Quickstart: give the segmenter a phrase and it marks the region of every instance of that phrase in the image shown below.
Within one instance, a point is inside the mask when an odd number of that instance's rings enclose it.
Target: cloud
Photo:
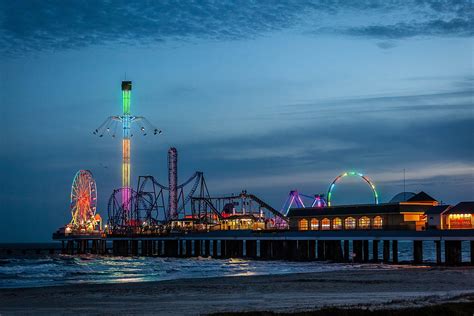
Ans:
[[[467,89],[437,92],[383,96],[363,96],[341,99],[324,100],[280,107],[286,111],[293,109],[308,120],[301,120],[289,127],[280,127],[279,123],[287,118],[286,114],[273,122],[278,129],[230,138],[224,134],[217,141],[203,138],[197,143],[172,143],[179,149],[179,176],[180,182],[197,170],[204,171],[210,194],[235,193],[247,188],[278,209],[291,188],[309,194],[326,192],[329,184],[338,174],[349,169],[359,170],[373,179],[380,191],[381,201],[386,201],[402,190],[403,168],[407,170],[407,189],[411,191],[423,190],[447,202],[472,199],[474,148],[472,133],[474,114],[467,104],[471,95]],[[8,185],[0,195],[0,211],[9,214],[6,222],[21,224],[26,216],[32,220],[25,224],[28,231],[34,231],[35,235],[10,233],[18,239],[37,238],[38,232],[46,241],[50,236],[50,232],[69,220],[68,201],[71,180],[76,169],[91,169],[98,183],[100,214],[105,217],[107,213],[107,201],[112,189],[120,184],[120,146],[118,142],[84,136],[82,129],[81,136],[67,134],[67,142],[58,141],[59,136],[50,137],[46,143],[40,134],[34,141],[11,137],[4,140],[8,152],[0,156],[0,173]],[[166,145],[159,139],[153,145],[143,146],[138,142],[133,150],[133,182],[139,175],[152,174],[166,184]],[[345,198],[351,203],[360,201],[354,192],[349,192]],[[366,194],[366,186],[356,187]],[[323,111],[330,107],[333,113]],[[28,140],[28,146],[21,145]],[[36,231],[34,225],[41,226]]]
[[[474,20],[470,19],[455,18],[447,21],[438,19],[421,23],[398,23],[390,25],[374,25],[350,28],[344,32],[349,35],[354,36],[359,36],[370,37],[380,39],[398,39],[419,36],[455,36],[459,37],[470,36],[474,35]],[[387,48],[387,44],[382,44],[382,48]]]
[[[411,115],[407,114],[405,123],[393,125],[389,117],[377,120],[360,120],[356,118],[340,124],[336,127],[321,121],[316,125],[311,126],[303,125],[298,128],[272,133],[232,139],[227,142],[205,143],[195,147],[180,146],[184,152],[193,154],[193,164],[204,171],[210,190],[215,194],[231,192],[235,193],[242,189],[259,192],[272,204],[278,206],[282,201],[285,192],[296,188],[308,194],[324,193],[331,180],[341,172],[349,170],[358,170],[371,177],[380,188],[383,202],[402,190],[402,170],[406,168],[408,188],[413,191],[425,190],[444,200],[456,201],[472,198],[472,189],[474,185],[474,140],[472,136],[473,117],[467,118],[426,120],[422,117],[413,120]],[[348,146],[336,146],[331,150],[324,150],[333,143],[342,144],[347,142]],[[276,143],[285,143],[284,150],[273,150]],[[347,200],[358,199],[349,192]],[[225,154],[229,152],[234,153],[231,160]]]
[[[364,2],[316,1],[263,1],[251,2],[229,1],[166,1],[155,2],[133,1],[81,1],[67,2],[54,0],[32,1],[13,1],[1,0],[0,5],[0,43],[3,53],[14,55],[30,51],[74,49],[88,46],[115,43],[126,45],[138,44],[145,45],[167,41],[182,40],[192,41],[196,39],[217,40],[230,40],[254,38],[272,32],[290,29],[305,33],[336,33],[358,37],[367,37],[385,40],[419,36],[471,36],[473,27],[472,16],[472,8],[469,1],[447,1],[443,4],[426,1],[377,1],[368,3]],[[393,44],[382,42],[377,45],[384,49],[390,48]]]
[[[378,120],[386,120],[388,116],[390,119],[387,124],[402,126],[420,121],[420,117],[423,117],[423,121],[431,122],[438,121],[448,121],[454,118],[462,117],[467,118],[473,117],[472,104],[473,89],[465,84],[460,90],[457,86],[454,90],[428,93],[400,94],[376,96],[357,96],[350,98],[338,98],[309,101],[281,106],[280,115],[286,119],[301,122],[309,122],[317,120],[325,120],[332,121],[334,126],[352,121],[367,122]]]
[[[193,154],[193,164],[202,169],[219,189],[243,186],[259,188],[279,186],[306,186],[309,182],[325,184],[339,172],[349,169],[359,169],[388,186],[395,181],[404,168],[410,171],[410,179],[425,184],[419,188],[428,190],[440,182],[440,177],[462,177],[466,187],[473,186],[474,139],[472,133],[474,118],[471,89],[415,94],[367,97],[363,96],[340,100],[322,100],[312,103],[283,106],[288,111],[281,114],[286,121],[290,112],[295,112],[297,125],[247,136],[241,136],[214,141],[204,141],[200,144],[183,144],[179,149]]]
[[[383,42],[378,42],[377,45],[379,48],[384,49],[389,49],[393,48],[397,46],[393,41],[385,41]]]
[[[327,188],[323,185],[329,185],[339,172],[352,169],[345,169],[341,168],[340,170],[325,170],[303,171],[295,173],[284,173],[277,175],[261,175],[255,174],[251,176],[239,177],[233,178],[233,182],[225,183],[219,182],[219,189],[225,189],[230,190],[235,189],[236,184],[246,185],[250,184],[254,188],[267,188],[270,182],[272,186],[285,187],[291,187],[292,185],[300,187],[311,185],[321,187],[322,189]],[[450,162],[444,163],[422,164],[411,164],[407,175],[406,180],[412,183],[423,183],[428,186],[432,180],[438,182],[443,178],[446,180],[450,178],[461,179],[467,180],[464,184],[472,184],[474,181],[474,165],[466,163]],[[368,170],[368,176],[378,184],[389,184],[387,185],[399,184],[402,180],[402,168],[398,169],[381,171],[372,171]]]

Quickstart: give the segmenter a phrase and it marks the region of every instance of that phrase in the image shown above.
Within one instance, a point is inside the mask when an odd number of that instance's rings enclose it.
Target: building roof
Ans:
[[[194,222],[199,220],[196,218],[180,218],[178,219],[173,219],[170,221],[175,222],[181,222],[192,221]]]
[[[474,201],[467,201],[465,202],[461,202],[456,205],[448,210],[443,214],[474,214]]]
[[[411,192],[401,192],[397,194],[388,202],[390,203],[405,202],[409,199],[416,195],[415,193]]]
[[[420,192],[407,200],[407,202],[436,202],[438,201],[423,191]]]
[[[401,208],[399,203],[388,203],[386,204],[373,204],[355,205],[335,206],[319,208],[316,207],[312,208],[294,208],[290,209],[287,216],[289,217],[296,216],[309,216],[342,215],[340,216],[349,215],[374,214],[395,213],[401,213]]]
[[[254,215],[250,214],[233,214],[233,215],[223,218],[223,220],[230,220],[247,219],[256,220],[256,217]]]
[[[439,206],[434,206],[428,209],[425,213],[427,215],[438,215],[442,213],[451,207],[450,205],[437,205]]]

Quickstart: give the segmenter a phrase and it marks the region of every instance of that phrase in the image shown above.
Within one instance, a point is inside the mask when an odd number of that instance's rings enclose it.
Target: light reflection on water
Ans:
[[[67,285],[85,283],[118,283],[156,281],[187,278],[238,276],[316,272],[320,272],[362,268],[367,269],[397,269],[407,267],[402,265],[363,264],[339,264],[319,262],[261,261],[256,260],[232,259],[191,258],[186,259],[176,258],[126,257],[91,256],[93,255],[77,256],[58,255],[46,257],[21,257],[0,259],[0,288],[23,287],[32,287],[52,285]],[[399,261],[411,260],[412,256],[411,242],[399,242]],[[434,243],[424,242],[424,257],[427,262],[434,262]],[[465,244],[463,248],[463,261],[468,260],[469,252]],[[379,258],[382,258],[382,248],[379,244]]]
[[[238,259],[232,259],[190,258],[186,259],[174,258],[121,257],[81,256],[74,257],[62,255],[53,257],[0,259],[0,288],[25,287],[32,287],[52,285],[66,285],[86,283],[118,283],[156,281],[188,278],[261,275],[331,271],[357,268],[361,265],[339,264],[331,264],[320,262],[257,261]],[[381,265],[370,265],[377,268]]]

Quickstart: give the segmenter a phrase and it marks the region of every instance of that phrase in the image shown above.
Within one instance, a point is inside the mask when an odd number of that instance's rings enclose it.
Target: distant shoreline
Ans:
[[[429,306],[462,301],[473,301],[470,297],[474,297],[474,268],[462,267],[458,268],[429,268],[419,269],[413,268],[390,270],[360,270],[274,275],[183,279],[167,281],[117,284],[83,284],[71,286],[55,286],[42,288],[0,289],[0,314],[20,314],[30,312],[39,312],[51,314],[65,313],[152,314],[156,313],[189,315],[236,312],[248,312],[263,311],[289,313],[308,311],[324,308],[348,307],[384,309]]]

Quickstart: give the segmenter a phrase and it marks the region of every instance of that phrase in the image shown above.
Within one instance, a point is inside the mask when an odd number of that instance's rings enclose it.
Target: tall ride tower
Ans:
[[[130,195],[131,191],[130,182],[130,150],[131,124],[132,118],[130,110],[130,106],[132,85],[132,81],[122,81],[122,95],[123,113],[121,117],[122,119],[123,136],[122,141],[122,203],[124,203],[124,207],[126,210],[130,210]]]
[[[118,128],[121,124],[122,134],[122,191],[122,206],[127,213],[131,210],[131,158],[131,139],[133,136],[132,127],[132,123],[137,123],[139,130],[137,131],[145,137],[149,133],[156,135],[161,133],[161,131],[154,127],[145,117],[139,116],[133,116],[131,113],[131,101],[132,81],[122,81],[121,85],[122,95],[122,115],[108,117],[93,133],[101,137],[109,133],[114,139]]]
[[[132,121],[132,116],[130,113],[130,100],[132,92],[132,81],[122,81],[122,127],[123,131],[122,140],[122,202],[126,210],[130,210],[130,152],[130,138],[131,134],[130,132]]]
[[[178,191],[177,168],[178,164],[177,163],[178,156],[177,149],[172,146],[168,151],[168,170],[169,192],[169,206],[168,211],[169,209],[168,219],[178,219]]]

